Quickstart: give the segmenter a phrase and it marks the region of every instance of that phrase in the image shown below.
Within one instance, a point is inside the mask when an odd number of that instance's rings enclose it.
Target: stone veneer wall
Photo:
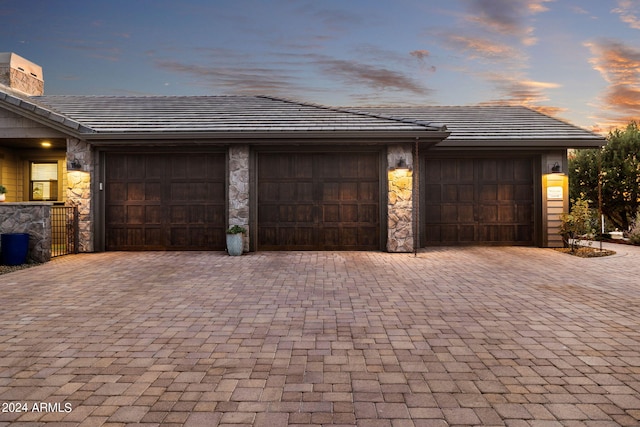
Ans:
[[[249,251],[249,188],[250,150],[248,145],[242,145],[240,146],[231,146],[228,151],[229,167],[228,209],[229,226],[239,225],[247,229],[247,233],[244,237],[244,251]]]
[[[93,215],[91,201],[91,176],[94,170],[93,163],[93,152],[90,145],[84,141],[72,138],[67,138],[67,164],[73,160],[78,160],[82,166],[82,171],[67,171],[67,195],[66,204],[70,206],[78,206],[79,228],[79,252],[92,252],[94,249],[93,232]]]
[[[8,65],[0,66],[0,84],[10,87],[16,90],[18,90],[31,96],[39,96],[44,94],[44,81],[23,72],[10,67]]]
[[[412,252],[414,249],[413,222],[413,177],[411,171],[388,171],[388,225],[387,248],[388,252]],[[413,163],[412,149],[411,145],[407,145],[389,146],[387,152],[387,161],[389,167],[394,167],[401,158],[405,160],[408,166],[412,167]]]
[[[36,202],[14,203],[5,202],[0,204],[0,233],[27,233],[30,235],[29,240],[29,249],[27,260],[35,262],[48,262],[51,258],[51,209],[52,203],[48,202]]]

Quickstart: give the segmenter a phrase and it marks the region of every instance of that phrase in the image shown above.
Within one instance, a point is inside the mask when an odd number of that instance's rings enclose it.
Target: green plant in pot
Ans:
[[[237,256],[242,255],[243,251],[244,242],[243,241],[243,236],[246,232],[246,230],[243,226],[235,225],[229,228],[226,233],[226,241],[227,251],[229,255],[233,256]]]
[[[0,201],[5,201],[6,197],[7,190],[5,186],[1,185],[0,186]]]

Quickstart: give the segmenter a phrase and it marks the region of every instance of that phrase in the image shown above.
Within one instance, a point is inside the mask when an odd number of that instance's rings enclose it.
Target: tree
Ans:
[[[624,130],[616,129],[608,134],[608,143],[601,149],[578,150],[569,160],[570,198],[575,199],[586,199],[598,203],[598,180],[601,179],[602,191],[602,211],[606,218],[617,228],[628,231],[630,224],[634,221],[640,205],[640,128],[636,122],[630,122]]]

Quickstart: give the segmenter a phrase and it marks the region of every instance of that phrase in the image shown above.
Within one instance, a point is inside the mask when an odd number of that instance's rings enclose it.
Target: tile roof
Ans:
[[[54,112],[69,118],[100,134],[170,133],[229,132],[252,133],[358,131],[388,131],[393,132],[414,131],[421,132],[442,130],[416,121],[391,119],[365,112],[353,113],[334,108],[267,97],[251,96],[65,96],[40,96],[31,98]]]
[[[31,97],[21,92],[0,84],[0,106],[3,105],[9,109],[20,114],[27,116],[39,122],[48,124],[61,130],[70,130],[85,133],[91,132],[91,130],[80,123],[71,119],[63,114],[52,110],[47,106],[42,104],[35,99],[35,97]]]
[[[447,128],[452,134],[437,147],[471,145],[477,146],[484,145],[491,145],[499,142],[512,145],[520,141],[537,141],[539,145],[548,142],[564,143],[574,146],[598,146],[604,144],[605,138],[599,135],[563,121],[522,106],[411,106],[409,107],[364,107],[359,110],[380,114],[394,118],[421,121],[440,122],[446,124]]]
[[[393,107],[331,107],[263,96],[29,96],[0,85],[0,105],[57,129],[89,139],[138,137],[151,139],[166,136],[255,136],[267,137],[285,135],[298,137],[346,135],[357,136],[383,135],[444,138],[451,132],[447,139],[439,143],[437,147],[466,146],[534,146],[574,147],[599,146],[606,142],[603,137],[565,122],[524,107],[511,106]]]

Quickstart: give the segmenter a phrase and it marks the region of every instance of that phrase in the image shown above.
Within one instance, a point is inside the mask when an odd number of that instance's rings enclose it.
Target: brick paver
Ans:
[[[603,259],[581,259],[546,249],[510,248],[446,248],[421,251],[418,255],[369,252],[315,252],[255,253],[233,258],[218,252],[165,252],[85,254],[57,259],[44,265],[0,276],[0,425],[111,426],[291,426],[295,425],[402,426],[493,425],[497,426],[640,425],[640,254],[631,249]]]

